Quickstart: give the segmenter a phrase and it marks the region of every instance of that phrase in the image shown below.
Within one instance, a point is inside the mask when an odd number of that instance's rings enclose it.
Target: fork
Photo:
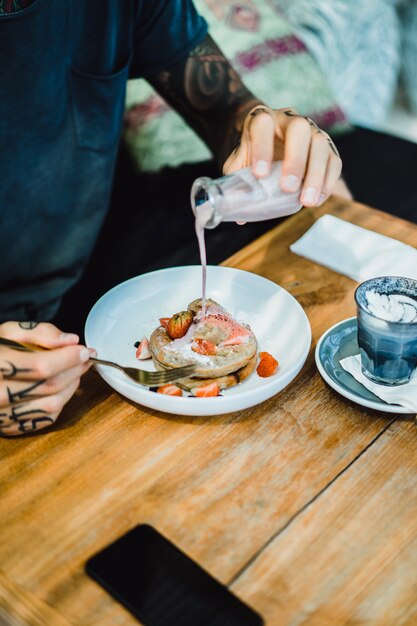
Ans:
[[[162,385],[190,375],[195,371],[195,365],[189,365],[181,367],[157,371],[151,371],[130,367],[122,366],[116,363],[94,357],[90,357],[89,361],[99,364],[113,367],[121,371],[132,380],[145,386],[150,387]],[[38,351],[47,351],[48,349],[33,344],[6,339],[0,337],[0,344],[13,349],[29,352]]]
[[[190,365],[158,371],[151,371],[130,367],[122,366],[113,362],[93,357],[90,357],[90,361],[103,365],[107,365],[118,369],[125,373],[125,375],[134,381],[148,387],[159,386],[179,379],[191,375],[195,370],[195,365]]]

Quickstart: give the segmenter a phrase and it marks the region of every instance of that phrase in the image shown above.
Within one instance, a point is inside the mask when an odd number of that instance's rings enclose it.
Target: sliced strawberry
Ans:
[[[279,364],[277,360],[268,352],[259,352],[260,360],[256,370],[260,377],[269,377],[275,374],[278,368]]]
[[[147,339],[145,335],[141,340],[138,347],[136,351],[136,358],[140,360],[143,360],[151,358],[151,352],[150,352],[148,339]]]
[[[197,397],[213,397],[218,396],[220,392],[220,388],[218,383],[214,382],[203,386],[194,388],[192,390],[192,394]]]
[[[157,392],[158,393],[165,394],[165,395],[181,397],[183,394],[182,390],[180,388],[173,384],[169,384],[158,387]]]
[[[204,339],[196,338],[193,342],[191,348],[195,352],[204,355],[211,356],[217,354],[217,346],[213,343]]]
[[[171,319],[168,317],[166,318],[161,318],[159,319],[160,325],[166,329],[169,321]]]
[[[183,337],[187,332],[191,325],[193,321],[193,314],[189,311],[181,311],[181,312],[174,314],[169,320],[166,327],[166,331],[171,339],[177,339]]]

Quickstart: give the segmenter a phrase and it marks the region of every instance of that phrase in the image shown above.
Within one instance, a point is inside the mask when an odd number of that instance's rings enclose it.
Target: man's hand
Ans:
[[[282,175],[280,185],[283,191],[290,192],[300,191],[300,201],[307,206],[315,206],[321,204],[332,193],[341,173],[342,163],[337,150],[329,135],[320,129],[311,118],[300,116],[293,109],[287,108],[274,110],[259,104],[245,118],[240,141],[237,147],[230,155],[224,164],[224,173],[228,174],[244,167],[252,166],[255,175],[261,178],[268,175],[273,161],[283,160]]]
[[[49,426],[55,422],[63,407],[74,394],[80,383],[80,377],[90,368],[89,357],[94,355],[95,351],[78,344],[79,340],[77,335],[63,333],[50,323],[20,322],[8,322],[0,325],[0,336],[17,341],[39,345],[50,350],[43,352],[24,352],[0,346],[0,434],[14,436],[33,432]]]
[[[273,110],[267,107],[248,90],[237,73],[212,39],[208,36],[185,59],[150,78],[150,82],[167,101],[179,112],[209,146],[226,174],[241,168],[252,165],[257,176],[267,176],[272,160],[283,160],[283,176],[280,183],[283,190],[288,192],[302,190],[301,201],[308,206],[314,206],[323,202],[332,191],[341,171],[341,161],[336,148],[328,134],[320,129],[311,118],[300,116],[291,108]]]

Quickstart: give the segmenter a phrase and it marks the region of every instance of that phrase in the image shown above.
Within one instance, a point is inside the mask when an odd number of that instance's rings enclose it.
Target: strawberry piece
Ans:
[[[218,396],[220,392],[220,388],[218,383],[214,382],[203,386],[194,388],[192,390],[192,394],[197,397],[213,397]]]
[[[180,388],[173,384],[169,384],[158,387],[157,392],[158,393],[165,394],[165,395],[181,397],[183,394],[182,390]]]
[[[256,370],[260,377],[269,377],[275,374],[278,368],[279,364],[277,360],[268,352],[259,352],[260,360]]]
[[[145,335],[141,340],[138,347],[136,351],[136,358],[140,360],[144,360],[150,358],[151,358],[151,352],[150,352],[148,339],[147,339]]]
[[[191,348],[195,352],[204,355],[211,356],[217,354],[217,348],[216,344],[201,338],[196,338],[193,342]]]
[[[189,311],[181,311],[181,312],[174,314],[169,320],[166,327],[166,331],[171,339],[177,339],[183,337],[187,332],[191,325],[193,321],[193,314]]]

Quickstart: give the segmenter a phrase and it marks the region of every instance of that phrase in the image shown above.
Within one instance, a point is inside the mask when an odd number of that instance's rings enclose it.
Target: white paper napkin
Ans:
[[[361,359],[360,355],[354,355],[341,360],[340,363],[344,369],[352,375],[359,382],[370,391],[381,399],[390,404],[397,404],[413,411],[417,412],[417,369],[413,374],[409,382],[405,384],[391,387],[374,383],[363,375],[361,369]]]
[[[298,240],[289,247],[292,252],[309,259],[347,276],[359,282],[379,276],[391,275],[417,279],[417,253],[416,249],[399,241],[368,230],[336,217],[326,214],[317,220],[313,226]]]

